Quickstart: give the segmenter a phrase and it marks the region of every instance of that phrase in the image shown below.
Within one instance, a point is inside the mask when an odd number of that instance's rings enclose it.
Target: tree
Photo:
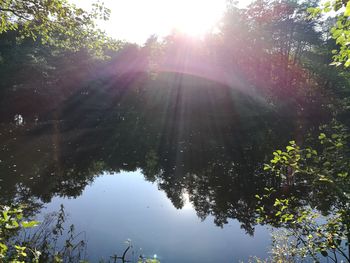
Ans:
[[[256,196],[261,202],[257,210],[260,215],[259,222],[279,227],[284,227],[289,230],[288,235],[297,240],[300,256],[310,256],[317,261],[319,252],[322,256],[331,258],[333,262],[339,262],[339,256],[349,261],[349,254],[346,254],[346,250],[350,249],[350,224],[349,220],[350,206],[350,182],[348,174],[350,165],[349,150],[349,134],[345,126],[334,120],[330,125],[320,126],[321,132],[317,140],[309,143],[310,146],[301,148],[291,141],[284,151],[278,150],[273,153],[274,157],[265,167],[264,171],[270,171],[272,175],[279,177],[286,185],[292,175],[296,187],[303,184],[312,185],[307,204],[303,204],[296,198],[292,196],[285,198],[274,198],[276,189],[266,189],[267,193],[261,196]],[[269,206],[262,202],[264,199],[272,201]]]
[[[350,39],[350,20],[348,19],[350,15],[350,0],[331,0],[323,3],[323,5],[319,7],[309,8],[308,10],[313,18],[320,17],[321,14],[332,12],[336,12],[336,22],[330,30],[332,38],[336,40],[336,44],[338,45],[338,48],[333,50],[334,60],[332,64],[338,66],[344,64],[345,68],[350,66],[350,51],[349,47]]]
[[[96,29],[96,19],[108,20],[110,11],[101,4],[94,4],[92,12],[88,12],[69,3],[65,0],[0,0],[0,34],[12,30],[18,30],[22,39],[29,37],[34,40],[39,39],[42,43],[69,49],[74,50],[78,50],[83,47],[85,48],[99,50],[105,45],[112,46],[116,44],[100,30]]]

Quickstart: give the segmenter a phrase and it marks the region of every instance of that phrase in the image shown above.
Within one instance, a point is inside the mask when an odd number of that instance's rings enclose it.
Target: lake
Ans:
[[[76,90],[57,106],[51,108],[39,107],[36,112],[18,109],[6,115],[12,121],[3,121],[0,128],[1,149],[0,153],[1,189],[0,199],[2,203],[24,202],[28,204],[28,213],[43,219],[44,214],[59,210],[62,203],[68,216],[65,225],[74,224],[77,232],[83,231],[87,247],[84,252],[87,258],[95,262],[101,258],[107,259],[116,253],[120,256],[126,247],[125,241],[130,239],[133,246],[128,255],[136,259],[141,254],[151,257],[155,256],[162,262],[230,262],[246,261],[251,256],[266,257],[270,244],[270,228],[256,224],[256,194],[262,192],[264,188],[279,185],[278,180],[263,173],[262,165],[271,159],[273,150],[283,148],[293,137],[302,138],[302,132],[306,125],[311,125],[307,116],[298,116],[286,106],[286,112],[279,111],[252,90],[243,91],[197,77],[172,73],[161,76],[156,80],[145,80],[140,76],[128,79],[124,76],[122,81],[105,80]],[[294,189],[301,199],[306,198],[307,189]]]

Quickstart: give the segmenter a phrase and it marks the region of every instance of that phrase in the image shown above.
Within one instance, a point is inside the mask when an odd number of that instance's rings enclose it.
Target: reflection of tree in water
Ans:
[[[184,204],[184,196],[186,192],[199,217],[203,219],[212,214],[216,225],[222,226],[231,218],[238,219],[247,232],[252,233],[255,220],[255,194],[261,192],[266,185],[277,184],[259,173],[262,163],[266,161],[272,151],[285,143],[291,136],[294,124],[280,113],[276,114],[269,106],[230,88],[203,79],[176,74],[163,74],[156,80],[149,80],[142,74],[135,73],[118,80],[104,80],[103,85],[97,89],[93,86],[83,94],[79,92],[53,113],[54,120],[39,124],[29,129],[22,127],[15,129],[7,127],[3,129],[3,146],[0,156],[3,179],[0,183],[2,202],[13,200],[15,196],[22,195],[28,198],[38,198],[48,203],[54,195],[77,197],[93,179],[104,171],[116,172],[142,170],[146,180],[157,183],[160,189],[165,192],[176,208],[182,208]]]

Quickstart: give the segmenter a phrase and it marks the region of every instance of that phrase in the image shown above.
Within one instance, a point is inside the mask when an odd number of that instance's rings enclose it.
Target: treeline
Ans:
[[[74,94],[94,85],[98,89],[108,78],[124,84],[137,78],[136,72],[147,73],[148,78],[153,79],[165,72],[194,75],[200,78],[205,78],[241,91],[274,107],[283,114],[293,114],[296,118],[321,119],[329,112],[329,104],[337,105],[331,100],[348,95],[348,71],[328,66],[332,61],[332,50],[337,48],[335,41],[330,36],[330,28],[334,20],[311,19],[307,8],[317,6],[317,1],[287,1],[256,1],[243,10],[229,4],[216,33],[208,33],[203,39],[195,39],[176,31],[164,38],[150,37],[143,46],[111,40],[98,31],[91,31],[94,26],[89,26],[98,15],[85,15],[87,25],[68,14],[60,19],[71,26],[64,31],[60,24],[48,21],[53,31],[42,31],[42,27],[21,24],[21,17],[17,25],[10,27],[0,33],[0,64],[1,120],[7,122],[12,121],[15,114],[21,114],[29,121],[53,111]],[[1,14],[11,20],[13,16],[2,10]],[[84,11],[79,9],[72,9],[76,16]],[[27,19],[43,19],[30,14]],[[44,7],[47,1],[39,1]]]

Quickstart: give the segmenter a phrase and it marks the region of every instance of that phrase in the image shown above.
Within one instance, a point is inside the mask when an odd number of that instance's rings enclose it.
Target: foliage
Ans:
[[[67,236],[64,241],[64,246],[60,247],[58,244],[60,238],[65,234],[64,230],[65,215],[63,205],[58,213],[48,214],[42,223],[35,221],[28,221],[24,220],[23,212],[26,206],[2,206],[0,224],[1,229],[0,236],[0,258],[3,262],[20,263],[29,262],[33,263],[50,262],[86,262],[81,260],[83,256],[81,253],[85,247],[84,240],[76,241],[80,235],[75,233],[73,224],[70,226],[67,232]]]
[[[71,262],[88,263],[83,258],[83,252],[85,248],[85,240],[77,241],[82,233],[75,234],[74,225],[71,225],[65,234],[65,225],[66,217],[63,204],[57,213],[52,213],[47,215],[42,223],[35,221],[26,221],[23,215],[25,206],[1,206],[0,215],[0,261],[11,263],[40,263],[51,262],[55,263],[66,262]],[[130,240],[127,241],[128,246],[124,251],[122,256],[111,256],[112,261],[107,262],[132,262],[127,259],[127,254],[133,247]],[[161,263],[157,258],[151,259],[140,255],[137,263]],[[60,249],[60,237],[67,235],[64,241],[64,245]]]
[[[136,263],[159,263],[161,262],[157,259],[141,259]]]
[[[343,258],[349,260],[346,250],[350,239],[350,224],[349,220],[350,208],[350,183],[348,172],[350,167],[349,146],[349,134],[346,128],[334,120],[330,125],[320,126],[321,132],[318,137],[319,144],[315,146],[317,150],[312,147],[301,148],[293,141],[286,147],[286,151],[279,150],[274,152],[274,157],[269,164],[265,165],[264,170],[269,171],[289,184],[292,184],[288,179],[293,179],[295,185],[305,183],[312,186],[312,191],[308,194],[311,200],[309,204],[313,204],[312,200],[319,200],[323,198],[323,202],[329,203],[327,207],[314,203],[314,207],[298,204],[298,200],[294,197],[283,198],[274,198],[275,188],[266,189],[266,194],[257,197],[262,205],[262,200],[267,199],[273,200],[269,207],[261,205],[256,209],[259,215],[258,222],[287,228],[289,231],[288,235],[296,239],[297,243],[300,247],[299,256],[303,257],[310,256],[317,261],[318,254],[330,258],[337,263],[339,255]],[[324,212],[327,216],[321,216],[320,212],[315,212],[316,208]]]
[[[307,143],[314,146],[305,147],[301,149],[294,141],[291,141],[289,146],[286,147],[286,151],[277,150],[273,153],[274,157],[269,164],[265,165],[264,170],[269,171],[289,183],[288,180],[296,180],[296,183],[310,183],[314,188],[312,194],[317,195],[326,194],[322,199],[332,200],[332,205],[339,209],[348,209],[350,197],[349,193],[350,183],[348,172],[350,168],[349,145],[349,133],[346,127],[334,119],[329,125],[322,125],[320,128],[320,133],[316,141],[310,138]],[[324,191],[326,187],[329,191]]]
[[[292,240],[295,244],[295,250],[292,258],[300,258],[297,262],[301,259],[310,257],[319,262],[319,256],[329,257],[335,262],[340,262],[337,258],[349,260],[348,255],[346,253],[347,250],[346,245],[348,241],[348,232],[344,216],[341,212],[329,215],[324,217],[310,208],[300,207],[296,209],[289,209],[289,199],[276,199],[274,205],[274,215],[271,215],[271,211],[261,207],[258,208],[258,213],[260,214],[259,223],[272,223],[271,216],[275,220],[274,224],[279,227],[286,227],[285,237]],[[280,247],[278,243],[274,242],[272,250],[276,252]],[[283,255],[279,251],[276,255]]]
[[[127,258],[128,252],[130,252],[134,255],[135,252],[134,252],[132,243],[130,239],[128,239],[125,243],[128,245],[121,256],[119,256],[116,254],[112,256],[111,257],[112,261],[108,261],[108,262],[115,263],[120,262],[124,263],[129,262],[136,262],[134,261],[128,260],[128,256]],[[148,258],[141,254],[138,258],[137,261],[137,263],[160,263],[160,261],[156,258],[156,254],[154,257],[155,258]],[[102,259],[101,263],[105,262]]]
[[[300,255],[304,254],[303,248],[299,246],[297,241],[293,235],[288,230],[284,229],[272,229],[271,238],[272,236],[272,242],[271,249],[269,252],[270,256],[266,259],[262,259],[257,257],[253,257],[249,259],[248,263],[293,263],[302,262],[304,258]]]
[[[102,50],[107,47],[112,48],[117,44],[108,37],[100,30],[96,29],[95,20],[100,19],[107,20],[110,14],[110,10],[105,8],[103,4],[94,4],[92,12],[88,12],[71,4],[65,0],[40,0],[36,1],[20,0],[0,0],[0,34],[10,31],[18,31],[21,39],[30,38],[34,40],[38,39],[43,44],[47,44],[61,48],[77,51],[82,48],[85,48],[101,55]]]
[[[39,224],[37,221],[28,221],[24,220],[23,215],[23,207],[18,207],[0,206],[0,261],[3,262],[20,263],[25,261],[29,258],[33,258],[30,262],[36,263],[39,262],[40,252],[35,249],[32,249],[22,245],[14,243],[10,241],[11,237],[18,232],[21,228],[31,228]]]
[[[316,17],[323,13],[327,13],[334,12],[336,15],[336,22],[330,31],[332,35],[333,39],[335,39],[339,49],[333,50],[334,57],[333,58],[334,60],[332,64],[338,66],[344,64],[345,68],[350,66],[350,51],[349,47],[350,41],[350,22],[348,18],[350,15],[350,1],[346,0],[331,0],[325,2],[319,7],[309,8],[309,11],[312,17]]]

